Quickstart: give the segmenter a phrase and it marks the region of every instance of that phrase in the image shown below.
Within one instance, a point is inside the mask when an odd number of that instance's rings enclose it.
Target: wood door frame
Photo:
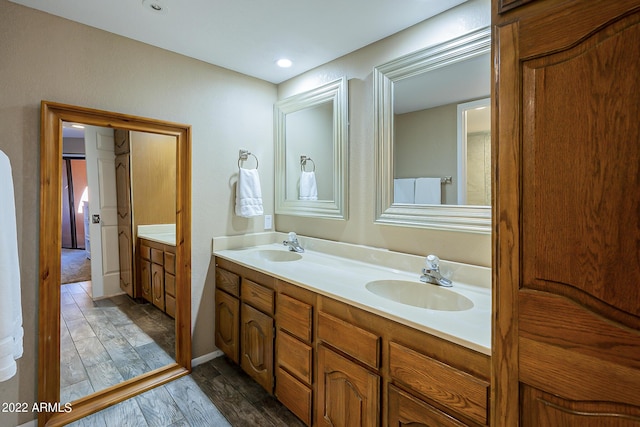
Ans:
[[[40,207],[39,274],[38,395],[38,402],[48,404],[48,411],[38,413],[38,426],[58,426],[66,424],[190,373],[191,369],[191,159],[191,126],[124,114],[104,111],[46,101],[41,101]],[[175,136],[177,142],[176,209],[176,362],[144,374],[72,402],[72,411],[53,411],[60,402],[60,296],[61,219],[62,121]]]

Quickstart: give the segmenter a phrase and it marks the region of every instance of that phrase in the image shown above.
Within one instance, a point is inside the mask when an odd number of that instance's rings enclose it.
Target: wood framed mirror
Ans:
[[[176,337],[175,362],[127,380],[71,402],[72,411],[39,412],[38,425],[55,426],[63,425],[115,404],[187,374],[191,371],[191,297],[190,293],[191,273],[191,126],[123,114],[43,101],[41,105],[40,209],[39,276],[38,402],[49,404],[49,410],[64,402],[60,402],[61,258],[62,186],[62,134],[63,122],[81,123],[94,126],[169,136],[176,138],[175,275],[175,333]]]

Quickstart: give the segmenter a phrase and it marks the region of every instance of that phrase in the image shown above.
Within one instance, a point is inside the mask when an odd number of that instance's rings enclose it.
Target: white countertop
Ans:
[[[139,225],[137,231],[137,237],[142,238],[164,244],[175,246],[176,237],[175,224],[153,224],[151,225]]]
[[[271,250],[288,252],[280,238],[279,243],[264,243],[265,238],[257,240],[259,244],[242,248],[234,248],[225,240],[217,246],[215,238],[213,254],[288,282],[360,308],[487,355],[491,355],[491,309],[490,268],[442,261],[442,272],[451,272],[454,286],[449,289],[471,299],[474,307],[463,311],[447,311],[433,310],[402,304],[379,296],[367,290],[365,286],[368,282],[376,280],[405,280],[419,283],[420,267],[403,270],[389,267],[383,260],[388,259],[394,263],[415,266],[420,257],[360,246],[298,237],[305,250],[301,259],[293,261],[270,261],[260,256],[260,251]],[[333,252],[355,254],[352,258],[332,255]],[[277,240],[283,233],[274,233],[276,237],[265,240]],[[375,259],[375,264],[360,259]],[[247,240],[243,235],[242,242],[246,244]],[[313,246],[324,250],[312,250]],[[436,285],[422,284],[427,287]]]

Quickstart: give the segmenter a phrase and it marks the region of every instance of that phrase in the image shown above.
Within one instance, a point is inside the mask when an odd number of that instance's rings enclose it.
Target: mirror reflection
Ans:
[[[394,143],[394,203],[447,205],[464,204],[490,205],[490,200],[473,203],[480,198],[474,197],[468,202],[464,196],[459,197],[459,184],[473,188],[484,187],[485,175],[476,171],[478,146],[475,139],[471,138],[472,148],[457,145],[465,129],[458,127],[458,107],[470,101],[488,97],[490,89],[490,57],[488,53],[394,82]],[[459,170],[459,164],[467,164],[466,154],[472,155],[471,169],[474,173],[468,175],[465,170]],[[490,116],[482,116],[487,120],[481,125],[489,137],[487,146],[490,146]],[[490,167],[486,171],[489,177]]]
[[[177,139],[173,136],[92,126],[79,123],[63,123],[62,224],[60,362],[60,402],[71,402],[143,374],[175,362],[175,253],[176,157]]]
[[[312,107],[306,108],[287,114],[285,136],[286,168],[285,176],[286,186],[286,200],[333,200],[333,178],[334,174],[333,149],[333,102],[327,101]]]
[[[346,184],[347,168],[347,81],[344,77],[318,87],[292,96],[277,102],[274,107],[275,145],[275,210],[277,214],[338,218],[344,219],[347,215],[347,188]]]
[[[490,233],[490,177],[490,112],[489,105],[491,60],[490,55],[490,29],[483,28],[435,46],[396,59],[374,68],[374,101],[376,137],[376,222],[486,233]]]
[[[490,97],[457,105],[458,133],[458,204],[478,205],[491,206],[491,116]]]

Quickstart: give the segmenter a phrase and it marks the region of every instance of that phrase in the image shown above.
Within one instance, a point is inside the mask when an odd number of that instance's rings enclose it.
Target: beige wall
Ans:
[[[250,219],[235,217],[233,210],[238,148],[247,148],[259,158],[265,213],[273,213],[273,102],[346,75],[349,79],[350,103],[349,217],[347,221],[324,220],[287,216],[276,216],[276,229],[317,237],[379,247],[423,255],[433,252],[445,259],[489,266],[491,257],[489,236],[380,225],[374,225],[373,158],[372,68],[396,57],[490,24],[489,0],[472,0],[454,10],[325,65],[276,87],[271,84],[111,34],[0,0],[0,147],[11,159],[16,197],[25,335],[25,352],[19,363],[17,376],[0,385],[0,402],[33,402],[37,397],[37,324],[38,266],[40,100],[47,100],[189,124],[193,126],[192,201],[192,297],[194,358],[213,351],[213,266],[211,262],[211,237],[262,231],[262,217]],[[0,414],[0,425],[12,426],[31,420],[33,414]]]
[[[420,255],[435,253],[444,259],[486,266],[491,266],[491,239],[489,235],[439,231],[416,228],[374,224],[375,209],[374,172],[373,84],[372,71],[375,66],[430,45],[434,45],[476,29],[490,25],[490,0],[471,0],[460,6],[406,30],[287,81],[278,86],[278,98],[282,99],[346,75],[349,81],[349,219],[345,221],[317,219],[278,215],[275,219],[276,230],[286,232],[292,230],[304,235],[377,247]]]
[[[440,177],[449,176],[454,177],[454,183],[441,185],[443,204],[457,204],[457,185],[456,181],[457,171],[457,103],[394,116],[394,178]]]
[[[36,399],[37,381],[37,350],[38,266],[40,100],[46,100],[160,119],[192,125],[193,142],[192,185],[193,190],[192,271],[193,357],[213,351],[213,267],[211,261],[211,237],[220,235],[262,231],[262,219],[241,219],[233,216],[232,201],[239,148],[247,148],[259,157],[266,213],[273,211],[273,179],[273,105],[277,94],[275,85],[111,34],[0,0],[0,148],[11,160],[16,198],[25,336],[23,357],[19,360],[18,374],[9,381],[0,383],[0,402],[32,402]],[[31,420],[35,414],[0,414],[0,426],[13,426]]]

